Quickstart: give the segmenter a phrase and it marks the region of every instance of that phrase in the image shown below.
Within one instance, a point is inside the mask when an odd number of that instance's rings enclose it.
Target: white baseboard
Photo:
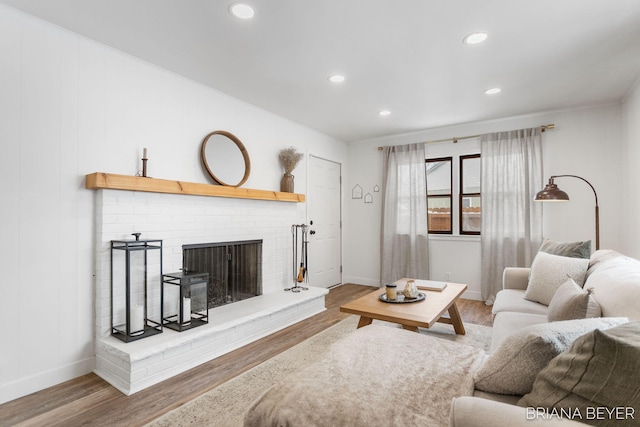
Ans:
[[[2,404],[27,395],[78,377],[89,373],[93,371],[95,367],[95,357],[91,357],[80,361],[24,378],[8,383],[0,385],[0,404]]]
[[[368,278],[351,276],[343,276],[343,283],[348,283],[362,285],[370,286],[379,287],[379,279]]]
[[[481,293],[477,291],[471,291],[467,290],[462,294],[461,298],[470,300],[483,301],[484,301],[481,296]]]

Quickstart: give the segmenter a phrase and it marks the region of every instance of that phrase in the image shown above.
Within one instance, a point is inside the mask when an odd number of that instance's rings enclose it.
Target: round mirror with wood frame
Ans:
[[[249,155],[243,143],[234,135],[229,132],[220,130],[212,132],[205,136],[201,146],[201,158],[204,166],[209,174],[218,184],[228,186],[238,187],[245,183],[249,177],[251,168]]]

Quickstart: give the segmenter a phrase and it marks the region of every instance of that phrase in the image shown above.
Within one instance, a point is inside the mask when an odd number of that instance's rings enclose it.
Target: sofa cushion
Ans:
[[[496,298],[492,307],[492,312],[494,315],[500,312],[506,312],[504,311],[547,315],[548,307],[539,303],[525,299],[525,290],[509,289],[503,289],[497,293]]]
[[[539,249],[540,251],[551,254],[568,257],[589,259],[591,256],[591,241],[561,242],[557,242],[549,239],[545,239]]]
[[[513,333],[488,358],[474,375],[475,388],[483,391],[495,393],[521,395],[531,391],[534,381],[539,372],[556,356],[568,348],[575,339],[588,332],[598,328],[605,329],[628,322],[627,318],[592,318],[546,323],[529,326]]]
[[[596,317],[601,316],[601,310],[599,305],[592,295],[592,289],[583,289],[575,283],[574,279],[568,279],[563,285],[558,288],[549,305],[547,316],[549,321],[557,321]]]
[[[573,279],[581,286],[583,285],[589,261],[589,259],[573,258],[554,255],[543,252],[538,252],[532,264],[528,285],[524,295],[526,299],[548,305],[556,291],[566,280],[569,277]]]
[[[623,256],[622,254],[616,251],[609,249],[600,249],[593,253],[590,259],[589,266],[587,272],[586,279],[602,264],[607,260],[621,256]]]
[[[535,314],[503,311],[497,314],[496,315],[493,322],[491,346],[490,352],[493,352],[499,348],[503,341],[505,341],[510,335],[519,330],[529,326],[544,323],[548,323],[547,314]],[[537,304],[543,307],[541,304]]]
[[[588,280],[585,284],[585,288],[593,288],[594,297],[601,307],[603,316],[625,316],[632,320],[640,320],[640,275],[640,261],[624,256],[618,256],[602,262],[594,272],[590,275]]]
[[[540,373],[534,383],[532,391],[519,401],[520,406],[554,408],[569,408],[574,412],[579,409],[583,422],[595,425],[637,425],[637,419],[629,419],[627,411],[615,413],[611,416],[605,414],[602,418],[596,417],[589,419],[587,411],[597,407],[620,408],[630,408],[636,411],[640,406],[640,322],[633,322],[603,331],[595,330],[577,339],[569,349],[552,360]]]
[[[522,396],[516,395],[510,395],[486,392],[476,389],[473,394],[473,397],[476,397],[493,401],[500,402],[512,405],[517,405]]]

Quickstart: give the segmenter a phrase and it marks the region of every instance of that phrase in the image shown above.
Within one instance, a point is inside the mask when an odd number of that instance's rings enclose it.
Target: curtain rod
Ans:
[[[425,144],[437,143],[442,142],[451,141],[456,144],[459,140],[477,138],[482,136],[482,134],[478,134],[476,135],[472,135],[459,137],[455,137],[436,140],[426,141],[422,142]],[[542,125],[540,127],[542,132],[547,130],[551,130],[555,128],[555,126],[552,122],[552,124]],[[377,147],[378,151],[382,151],[385,147]]]

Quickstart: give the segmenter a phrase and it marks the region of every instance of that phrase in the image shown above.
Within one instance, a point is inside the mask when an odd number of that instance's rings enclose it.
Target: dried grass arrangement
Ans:
[[[279,153],[279,158],[282,165],[286,174],[290,174],[295,168],[300,160],[302,159],[303,155],[302,153],[298,153],[294,147],[287,147],[289,148],[282,149]]]

